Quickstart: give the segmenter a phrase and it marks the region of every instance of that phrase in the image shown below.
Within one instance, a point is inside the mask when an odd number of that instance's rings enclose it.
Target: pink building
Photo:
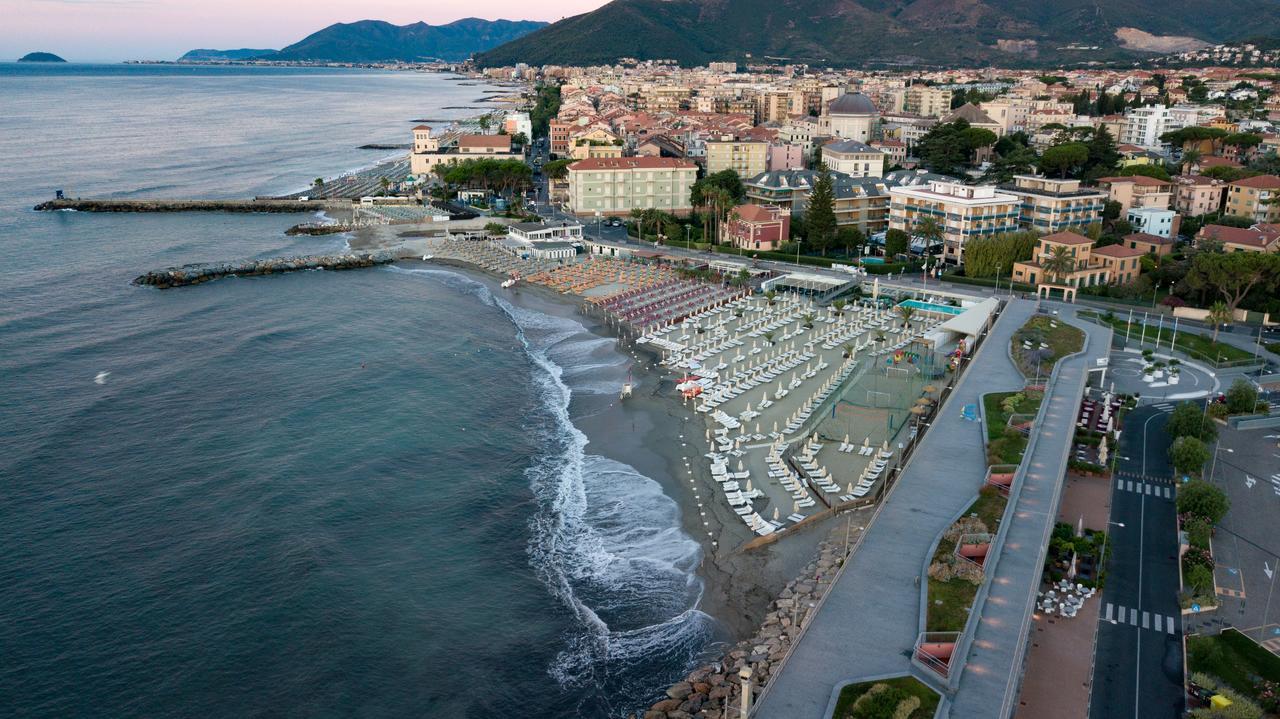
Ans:
[[[803,148],[800,144],[776,143],[769,145],[767,159],[766,171],[781,171],[793,169],[804,169],[804,155]]]
[[[722,226],[721,241],[744,250],[754,250],[773,251],[789,238],[790,222],[790,210],[774,205],[761,205],[743,204],[730,211],[727,221]]]
[[[1173,177],[1175,184],[1175,195],[1174,208],[1185,217],[1194,217],[1221,210],[1227,187],[1226,183],[1220,180],[1200,175],[1177,175]]]

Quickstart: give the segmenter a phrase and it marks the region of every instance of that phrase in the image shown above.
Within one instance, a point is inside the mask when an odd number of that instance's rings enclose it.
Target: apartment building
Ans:
[[[1012,184],[1002,186],[1001,190],[1019,198],[1020,204],[1019,222],[1025,227],[1044,233],[1054,233],[1066,230],[1086,231],[1090,226],[1101,223],[1104,206],[1108,196],[1099,190],[1082,188],[1079,180],[1055,179],[1031,175],[1016,175]]]
[[[912,233],[924,218],[934,218],[943,229],[944,261],[962,265],[964,245],[968,239],[1016,231],[1021,211],[1021,201],[1018,196],[1000,191],[994,186],[970,186],[955,182],[934,180],[926,186],[897,186],[889,189],[891,201],[888,227]]]
[[[1205,225],[1196,236],[1197,243],[1209,241],[1222,243],[1223,252],[1254,252],[1273,253],[1280,252],[1280,226],[1268,224],[1256,224],[1248,228],[1241,228],[1219,225]]]
[[[749,178],[766,171],[768,163],[768,143],[764,141],[740,141],[729,139],[705,141],[706,159],[706,172],[712,174],[725,170],[734,170],[741,178]]]
[[[770,144],[768,148],[766,171],[801,169],[805,168],[805,158],[806,154],[801,144],[775,143]]]
[[[905,89],[903,100],[903,112],[910,113],[926,117],[942,118],[951,112],[952,91],[923,85],[913,85]]]
[[[901,165],[905,164],[907,160],[907,144],[899,140],[889,139],[871,141],[870,146],[882,152],[885,156],[887,166]]]
[[[1201,175],[1177,175],[1173,177],[1175,193],[1174,200],[1174,209],[1185,217],[1194,217],[1220,211],[1227,188],[1226,182]]]
[[[1013,269],[1013,281],[1036,286],[1039,296],[1049,297],[1055,289],[1068,301],[1075,301],[1077,288],[1130,283],[1141,273],[1140,259],[1144,252],[1121,245],[1093,248],[1093,241],[1087,237],[1068,231],[1043,236],[1037,243],[1032,260],[1025,262],[1015,262]],[[1042,268],[1046,260],[1063,251],[1074,259],[1072,271],[1052,277]]]
[[[882,177],[885,169],[885,155],[878,150],[862,142],[853,140],[844,140],[829,143],[823,146],[821,152],[822,161],[831,170],[843,173],[853,177]]]
[[[1230,183],[1226,198],[1225,212],[1229,215],[1244,217],[1254,222],[1269,223],[1280,222],[1280,177],[1269,175],[1262,175],[1243,179]]]
[[[1126,214],[1126,219],[1134,230],[1142,233],[1164,237],[1174,237],[1178,229],[1180,217],[1174,210],[1154,207],[1137,207],[1129,210]]]
[[[1098,179],[1099,187],[1107,191],[1109,199],[1120,204],[1120,214],[1126,214],[1131,209],[1137,207],[1152,207],[1163,209],[1171,208],[1173,193],[1173,183],[1142,175],[1106,177]]]
[[[854,178],[842,173],[832,172],[833,208],[838,226],[853,226],[869,236],[887,229],[889,209],[889,183],[880,178]],[[791,211],[793,216],[803,216],[807,208],[809,194],[818,173],[812,170],[792,170],[762,173],[744,182],[747,200],[752,204],[765,205],[776,205]]]
[[[690,191],[697,177],[697,166],[688,160],[657,157],[626,157],[622,158],[597,158],[578,161],[568,166],[568,204],[570,212],[583,216],[591,216],[597,213],[608,216],[626,216],[633,209],[654,208],[681,216],[690,212]]]

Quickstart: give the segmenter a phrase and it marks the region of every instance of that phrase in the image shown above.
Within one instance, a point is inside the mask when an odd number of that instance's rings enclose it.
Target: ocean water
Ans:
[[[692,662],[717,632],[713,620],[697,610],[699,546],[680,529],[678,508],[658,483],[615,457],[581,430],[605,414],[627,369],[625,356],[568,315],[548,313],[496,294],[489,280],[424,265],[237,279],[168,292],[131,287],[129,280],[144,270],[187,262],[339,250],[343,237],[290,238],[282,232],[299,217],[263,215],[103,215],[29,211],[57,187],[85,196],[243,196],[293,190],[317,176],[371,164],[381,154],[354,149],[365,142],[404,142],[412,120],[467,115],[443,107],[472,104],[486,90],[433,75],[352,71],[94,66],[0,66],[0,243],[0,537],[0,716],[616,716],[637,708]]]

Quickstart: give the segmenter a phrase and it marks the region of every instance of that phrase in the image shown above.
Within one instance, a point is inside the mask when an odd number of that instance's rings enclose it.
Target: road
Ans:
[[[1173,472],[1166,455],[1170,440],[1163,430],[1174,405],[1165,403],[1139,407],[1128,414],[1120,441],[1112,494],[1110,537],[1110,553],[1096,643],[1090,713],[1091,719],[1177,719],[1183,710],[1181,634],[1183,630],[1178,601],[1179,582]]]
[[[1216,611],[1194,619],[1187,629],[1201,633],[1215,633],[1229,626],[1234,626],[1273,652],[1280,654],[1280,596],[1275,596],[1277,567],[1280,562],[1280,536],[1275,529],[1275,519],[1280,513],[1280,433],[1275,429],[1235,430],[1222,428],[1215,461],[1211,463],[1212,481],[1226,492],[1232,506],[1215,530],[1212,550],[1216,562],[1215,575],[1219,606]]]

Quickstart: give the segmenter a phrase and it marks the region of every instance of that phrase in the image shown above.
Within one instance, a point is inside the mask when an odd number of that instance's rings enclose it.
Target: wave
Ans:
[[[599,349],[613,340],[591,336],[579,322],[515,306],[490,292],[487,285],[449,270],[390,268],[395,272],[426,274],[502,310],[515,326],[518,338],[536,369],[537,390],[549,420],[530,424],[545,447],[526,471],[538,508],[530,521],[529,560],[537,576],[575,617],[575,626],[547,672],[563,687],[591,687],[597,691],[593,701],[614,714],[635,709],[689,668],[715,635],[715,620],[697,609],[704,588],[695,571],[701,559],[701,546],[681,529],[679,507],[656,482],[627,464],[586,452],[588,437],[570,420],[569,405],[575,390],[565,380],[564,357],[590,357],[600,363]]]

